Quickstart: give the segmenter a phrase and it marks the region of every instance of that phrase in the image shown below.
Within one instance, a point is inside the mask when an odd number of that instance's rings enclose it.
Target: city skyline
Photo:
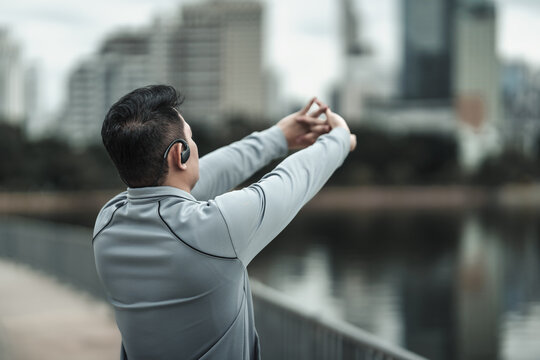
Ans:
[[[44,98],[42,102],[45,112],[58,109],[65,95],[67,74],[86,56],[96,52],[99,44],[107,35],[121,27],[135,27],[148,26],[156,16],[164,16],[177,11],[181,4],[192,3],[197,1],[177,1],[169,0],[128,2],[124,0],[97,2],[82,12],[76,4],[62,0],[40,3],[34,0],[24,0],[13,4],[1,12],[0,25],[7,27],[14,39],[20,42],[26,59],[37,64],[41,71],[40,88]],[[267,14],[266,18],[267,44],[264,50],[264,62],[267,67],[277,72],[282,79],[285,97],[297,99],[314,94],[329,96],[327,91],[338,79],[340,64],[339,26],[337,22],[338,4],[329,0],[319,0],[314,7],[312,2],[302,1],[288,2],[280,0],[271,2],[265,1]],[[540,50],[530,45],[535,33],[540,33],[540,4],[532,0],[499,0],[499,38],[498,49],[503,58],[522,59],[536,66],[540,66]],[[399,64],[402,50],[399,18],[401,9],[398,0],[384,0],[367,5],[365,0],[355,2],[356,8],[360,10],[361,22],[361,38],[372,46],[377,60],[385,67],[396,71]]]
[[[269,113],[263,104],[277,102],[271,98],[265,102],[267,84],[266,77],[261,66],[262,62],[261,22],[262,6],[256,2],[231,1],[220,3],[209,2],[182,6],[182,13],[177,13],[175,18],[157,22],[150,26],[131,31],[118,31],[108,35],[100,47],[99,53],[79,63],[76,69],[70,73],[68,96],[57,122],[55,133],[78,145],[100,142],[101,121],[112,104],[125,94],[134,89],[150,84],[166,83],[180,89],[188,100],[182,106],[183,116],[210,127],[221,123],[223,117],[240,116],[264,122]]]

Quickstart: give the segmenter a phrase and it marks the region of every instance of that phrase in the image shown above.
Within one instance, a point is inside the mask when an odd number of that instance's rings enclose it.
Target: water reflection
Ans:
[[[302,214],[249,266],[250,275],[289,294],[305,306],[331,316],[338,316],[380,336],[432,359],[540,359],[540,343],[537,339],[540,332],[540,248],[538,235],[540,215],[534,212],[491,211],[482,213],[458,213]]]
[[[504,267],[504,259],[502,255],[503,248],[500,237],[497,233],[493,233],[487,229],[483,229],[477,218],[471,215],[464,223],[461,237],[459,240],[458,277],[456,293],[456,311],[458,358],[469,359],[498,359],[498,330],[502,284],[501,271]]]

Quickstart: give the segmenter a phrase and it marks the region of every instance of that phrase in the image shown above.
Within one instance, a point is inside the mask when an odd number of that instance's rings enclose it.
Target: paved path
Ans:
[[[68,359],[72,360],[119,359],[120,336],[115,324],[112,312],[106,304],[91,298],[23,265],[1,260],[0,265],[0,360],[57,360]]]

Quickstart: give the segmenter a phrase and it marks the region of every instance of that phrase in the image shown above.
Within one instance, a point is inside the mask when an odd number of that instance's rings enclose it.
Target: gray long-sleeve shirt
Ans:
[[[96,220],[93,243],[97,270],[114,310],[127,358],[131,360],[142,359],[256,359],[260,357],[258,336],[255,329],[250,288],[246,266],[293,218],[304,204],[313,197],[347,156],[349,149],[349,134],[345,129],[337,128],[319,138],[315,144],[288,157],[259,181],[241,190],[227,192],[273,159],[286,154],[287,145],[281,129],[274,127],[259,133],[254,133],[242,140],[217,150],[200,159],[200,179],[191,194],[176,188],[165,186],[129,189],[110,200],[101,210]]]

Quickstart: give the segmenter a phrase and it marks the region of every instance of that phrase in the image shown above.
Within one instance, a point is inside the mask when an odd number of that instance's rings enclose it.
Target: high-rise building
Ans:
[[[539,123],[540,117],[540,71],[531,67],[523,61],[510,61],[501,65],[502,71],[501,83],[504,109],[504,116],[514,125],[522,125],[516,123],[529,122]]]
[[[133,31],[120,31],[108,37],[102,45],[99,54],[101,61],[105,68],[104,76],[105,100],[105,110],[107,110],[114,102],[127,93],[139,87],[155,82],[153,78],[155,74],[150,47],[150,42],[151,32],[147,29],[142,29]],[[157,54],[158,58],[162,54]]]
[[[182,6],[180,16],[167,19],[157,19],[149,28],[121,31],[111,35],[104,41],[97,54],[79,64],[69,79],[68,97],[63,115],[59,124],[59,132],[76,143],[83,144],[100,141],[99,133],[104,115],[111,105],[123,95],[136,88],[150,84],[169,84],[175,86],[187,97],[181,111],[190,119],[206,122],[210,126],[218,124],[218,120],[235,115],[258,119],[264,114],[265,82],[262,69],[262,4],[254,1],[213,1]]]
[[[502,103],[502,92],[500,86],[500,80],[499,61],[496,49],[496,9],[493,0],[459,0],[456,16],[455,55],[453,71],[454,80],[453,91],[456,115],[461,124],[467,125],[461,127],[460,142],[460,160],[465,170],[475,169],[487,156],[499,153],[503,145],[502,136],[508,132],[500,115],[499,109]]]
[[[57,134],[73,144],[81,145],[85,145],[90,142],[97,142],[101,125],[100,120],[103,119],[106,100],[105,99],[105,89],[104,80],[105,68],[103,63],[96,58],[90,58],[79,63],[69,77],[67,89],[68,95],[67,104],[62,114],[58,119],[57,130]]]
[[[496,51],[496,15],[495,6],[492,0],[405,0],[403,9],[404,21],[404,57],[402,73],[402,98],[409,100],[450,100],[456,103],[457,117],[464,122],[477,128],[487,121],[493,124],[499,125],[499,82],[498,57]]]
[[[23,61],[20,47],[10,36],[8,30],[4,28],[0,28],[0,119],[15,124],[22,124],[26,115],[25,108],[25,100],[26,95],[25,88],[25,75],[26,70]]]
[[[332,105],[335,109],[352,122],[358,121],[364,113],[366,99],[377,98],[381,96],[385,81],[369,47],[362,39],[361,35],[361,19],[360,14],[353,0],[340,0],[340,15],[343,70],[338,84],[334,90]]]
[[[478,166],[485,157],[500,150],[499,134],[503,128],[499,117],[500,95],[498,61],[496,50],[496,12],[493,0],[404,0],[403,10],[404,22],[404,42],[401,96],[407,102],[414,101],[423,107],[435,101],[448,102],[447,108],[455,122],[455,134],[460,145],[460,162],[464,169],[472,170]],[[426,120],[432,121],[433,117],[430,113]]]
[[[402,98],[412,100],[449,99],[452,95],[453,85],[452,66],[454,45],[454,16],[457,0],[403,0],[403,23],[404,27],[403,36],[404,45],[401,84],[401,92]]]
[[[500,115],[501,97],[499,63],[496,50],[497,46],[496,35],[496,12],[495,5],[490,0],[461,0],[456,16],[456,42],[454,68],[455,83],[454,88],[454,94],[459,118],[466,123],[478,128],[487,123],[500,127],[501,123]]]
[[[145,30],[139,31],[121,31],[111,35],[105,40],[97,54],[81,62],[70,75],[68,82],[67,102],[63,113],[58,124],[58,133],[74,144],[81,145],[99,141],[101,125],[106,112],[115,101],[133,89],[152,83],[152,70],[149,47],[149,32]]]
[[[26,135],[29,138],[37,138],[41,136],[45,133],[48,120],[43,114],[39,88],[40,78],[40,73],[38,63],[28,64],[25,73],[24,96],[25,100],[25,122],[24,126]]]
[[[182,8],[182,19],[180,29],[173,40],[172,57],[177,60],[172,64],[172,82],[185,93],[186,99],[183,110],[186,116],[207,121],[211,124],[228,116],[239,115],[252,118],[260,118],[264,111],[265,85],[262,68],[262,4],[254,1],[212,1],[187,5]]]

